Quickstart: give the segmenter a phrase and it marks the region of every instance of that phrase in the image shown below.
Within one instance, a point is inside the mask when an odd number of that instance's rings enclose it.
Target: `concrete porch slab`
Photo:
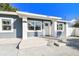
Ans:
[[[44,38],[34,38],[30,39],[22,40],[19,45],[19,49],[30,48],[42,46],[47,45],[48,40],[47,42]]]

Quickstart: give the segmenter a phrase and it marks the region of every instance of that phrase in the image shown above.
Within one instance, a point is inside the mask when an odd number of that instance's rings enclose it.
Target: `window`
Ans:
[[[2,30],[11,30],[11,20],[7,19],[2,19]]]
[[[63,24],[59,24],[61,23],[57,24],[57,30],[63,30]]]
[[[35,24],[35,30],[41,30],[41,22],[40,21],[36,21]]]
[[[34,30],[34,22],[33,21],[29,21],[28,24],[28,29],[30,30]]]
[[[41,21],[29,20],[28,21],[28,29],[31,30],[41,30],[42,26],[42,22]]]
[[[48,26],[48,23],[45,23],[45,26]]]
[[[0,17],[0,32],[13,32],[13,20],[16,20],[12,18]]]

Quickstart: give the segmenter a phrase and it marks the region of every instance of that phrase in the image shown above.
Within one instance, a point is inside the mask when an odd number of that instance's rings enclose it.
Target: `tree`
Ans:
[[[72,26],[75,27],[79,27],[79,22],[77,22]]]
[[[74,27],[79,28],[79,18],[77,17],[76,17],[73,25],[71,26]]]
[[[13,11],[14,12],[18,10],[18,9],[12,6],[8,3],[0,3],[0,11]]]

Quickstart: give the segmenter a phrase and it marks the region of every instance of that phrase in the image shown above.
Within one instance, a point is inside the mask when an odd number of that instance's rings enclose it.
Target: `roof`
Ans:
[[[63,19],[60,17],[50,16],[38,14],[25,12],[17,11],[16,10],[17,13],[29,16],[33,16],[42,17],[46,18],[44,17],[49,18],[59,19]]]
[[[68,22],[64,20],[63,21],[61,17],[50,16],[38,14],[25,12],[18,11],[14,12],[6,11],[0,11],[0,14],[6,14],[13,15],[17,15],[23,17],[27,17],[25,16],[35,18],[43,19],[54,20],[52,19],[63,22]]]
[[[57,21],[62,22],[67,22],[68,23],[70,21],[62,20],[58,19]]]
[[[45,17],[58,19],[62,19],[63,18],[52,16],[50,16],[38,14],[25,12],[18,11],[14,12],[8,11],[0,11],[0,14],[7,14],[16,15],[20,14],[33,16]]]
[[[6,14],[13,15],[17,15],[17,13],[16,12],[4,11],[0,11],[0,14]]]

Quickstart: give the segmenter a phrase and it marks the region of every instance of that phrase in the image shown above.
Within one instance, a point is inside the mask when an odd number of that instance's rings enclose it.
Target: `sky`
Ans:
[[[75,18],[79,18],[79,3],[12,3],[11,5],[14,7],[18,8],[19,10],[20,11],[33,13],[46,15],[51,16],[55,16],[63,18],[63,20],[71,20]]]

